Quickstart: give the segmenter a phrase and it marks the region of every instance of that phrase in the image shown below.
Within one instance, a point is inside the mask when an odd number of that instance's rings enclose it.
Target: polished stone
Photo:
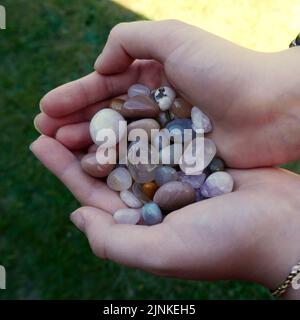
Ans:
[[[146,96],[150,96],[150,89],[144,85],[140,84],[134,84],[128,88],[128,94],[129,98],[139,95]]]
[[[143,203],[134,195],[134,193],[128,190],[124,190],[120,192],[120,197],[121,199],[128,207],[133,208],[138,208],[142,207]]]
[[[161,166],[157,168],[156,167],[155,176],[155,181],[158,186],[161,186],[168,182],[175,181],[177,180],[177,171],[173,168],[169,166]]]
[[[198,107],[194,106],[191,111],[191,117],[193,125],[193,129],[196,131],[198,129],[203,130],[205,134],[206,133],[210,132],[212,129],[211,121],[210,120]]]
[[[224,161],[218,157],[214,157],[212,161],[210,163],[208,167],[208,168],[211,173],[219,171],[224,171],[225,165]]]
[[[154,98],[155,100],[158,104],[161,111],[165,111],[169,109],[174,101],[176,95],[175,91],[171,88],[166,86],[164,86],[157,89],[154,94]]]
[[[162,220],[163,218],[162,213],[159,207],[156,203],[152,202],[145,204],[142,208],[142,216],[144,223],[144,224],[149,226],[159,224]]]
[[[201,173],[197,175],[187,175],[183,173],[185,172],[179,171],[178,174],[178,181],[179,181],[190,184],[194,189],[196,189],[200,188],[203,184],[206,178],[206,174],[205,173]]]
[[[87,153],[81,160],[81,164],[82,168],[85,172],[91,176],[95,177],[100,178],[108,176],[110,172],[114,169],[115,165],[107,163],[108,164],[99,164],[96,157],[96,153]]]
[[[137,209],[123,208],[125,209],[120,209],[116,211],[113,215],[114,220],[119,224],[130,224],[134,225],[138,223],[141,219],[141,209]]]
[[[126,190],[130,188],[132,183],[132,178],[129,172],[126,168],[122,167],[118,167],[115,169],[108,175],[107,180],[107,185],[113,190],[117,191],[121,191]]]
[[[137,129],[143,129],[146,133],[149,141],[151,138],[151,131],[156,129],[160,129],[160,125],[156,120],[149,118],[145,118],[147,119],[142,119],[134,121],[129,124],[127,128],[128,132],[128,136],[132,130]]]
[[[201,188],[201,192],[204,197],[212,197],[222,195],[228,193],[229,193],[233,190],[233,186],[234,184],[232,176],[228,173],[224,171],[220,171],[218,172],[212,173],[206,180],[204,184],[203,184]]]
[[[147,197],[148,198],[152,200],[154,196],[155,193],[159,187],[155,182],[147,182],[149,183],[144,183],[142,187],[142,189],[144,193]]]
[[[160,111],[158,106],[150,97],[138,95],[128,99],[123,105],[121,110],[118,112],[124,116],[128,118],[134,118],[138,119],[145,118],[154,118],[158,117]]]
[[[182,98],[176,98],[173,103],[169,111],[175,118],[190,118],[191,116],[192,104],[191,104]]]

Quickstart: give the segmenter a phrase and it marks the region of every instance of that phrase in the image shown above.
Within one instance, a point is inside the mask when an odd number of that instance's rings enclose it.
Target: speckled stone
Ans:
[[[158,117],[160,111],[158,106],[150,97],[138,95],[128,99],[123,105],[121,110],[119,111],[120,113],[121,114],[127,118],[134,118],[138,119],[145,118],[154,118]]]
[[[177,179],[177,171],[173,168],[169,166],[161,166],[157,168],[156,167],[155,176],[155,181],[158,186],[161,186],[169,182],[178,180]]]
[[[210,120],[198,107],[194,106],[191,111],[191,117],[193,125],[193,129],[196,131],[198,129],[200,129],[204,131],[204,133],[207,133],[211,131],[212,129],[211,121]]]
[[[155,100],[158,104],[161,111],[165,111],[169,109],[173,103],[176,96],[176,95],[175,91],[171,88],[166,86],[164,86],[157,89],[154,94],[154,98]]]
[[[147,86],[140,84],[133,84],[133,85],[129,87],[128,91],[128,95],[130,98],[139,95],[146,96],[150,96],[150,90]]]
[[[178,181],[179,181],[190,184],[194,189],[196,189],[200,188],[203,184],[206,178],[206,175],[207,174],[203,173],[196,175],[187,175],[185,174],[181,171],[179,171],[178,174]]]
[[[222,195],[228,193],[230,193],[233,189],[233,184],[234,184],[232,176],[228,173],[223,171],[219,171],[219,172],[212,173],[206,180],[204,184],[203,184],[201,188],[201,192],[204,197],[212,197]]]
[[[132,178],[129,172],[126,168],[122,167],[119,167],[115,169],[108,175],[107,180],[107,185],[113,190],[117,191],[121,191],[126,190],[130,188],[132,183]]]
[[[140,221],[141,217],[141,210],[139,209],[135,209],[123,208],[125,209],[120,209],[116,211],[113,215],[114,220],[119,224],[130,224],[134,225],[138,223]]]
[[[159,207],[156,203],[152,202],[145,204],[142,208],[142,217],[145,225],[150,225],[148,226],[155,225],[161,222],[163,218],[162,213]]]
[[[190,118],[191,114],[192,106],[192,104],[191,104],[182,98],[176,98],[173,103],[169,111],[171,114],[175,116],[175,118]]]
[[[121,114],[114,110],[106,108],[97,112],[92,119],[90,123],[90,134],[92,139],[94,143],[101,146],[103,143],[103,141],[97,141],[97,136],[100,130],[105,129],[110,129],[114,132],[116,139],[116,143],[110,142],[106,142],[105,145],[107,147],[112,147],[125,136],[126,132],[126,125],[119,133],[119,121],[126,121]]]
[[[128,207],[133,208],[138,208],[142,207],[143,203],[134,195],[134,193],[128,190],[124,190],[120,192],[120,197],[121,199]]]
[[[100,178],[108,176],[115,166],[114,164],[99,164],[96,157],[96,153],[87,153],[81,160],[81,164],[82,168],[85,172],[91,176],[95,177]]]
[[[191,203],[195,202],[196,197],[195,190],[188,184],[177,181],[173,181],[165,184],[160,187],[155,194],[153,201],[158,204],[158,205],[163,211],[168,212],[179,209]]]
[[[155,129],[159,129],[160,128],[160,124],[155,120],[150,118],[145,118],[147,119],[141,119],[130,123],[127,128],[128,132],[128,136],[132,130],[137,129],[143,129],[147,133],[149,141],[151,138],[151,131]]]

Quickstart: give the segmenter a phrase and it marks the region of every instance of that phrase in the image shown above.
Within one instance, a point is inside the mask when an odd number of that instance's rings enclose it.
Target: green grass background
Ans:
[[[66,1],[61,0],[38,1],[6,0],[1,2],[7,9],[7,29],[0,32],[0,126],[1,130],[0,177],[0,263],[7,268],[7,290],[0,290],[0,299],[132,299],[177,299],[270,299],[268,291],[257,285],[233,281],[210,282],[182,281],[157,277],[121,266],[108,261],[102,261],[93,256],[85,238],[69,221],[69,215],[78,205],[63,185],[44,168],[31,154],[28,149],[29,144],[38,136],[33,127],[32,121],[37,112],[40,98],[48,91],[56,86],[84,75],[92,71],[93,62],[104,44],[108,33],[112,26],[121,21],[129,21],[151,17],[151,11],[144,6],[136,13],[111,1],[79,0]],[[205,3],[207,9],[197,11],[199,19],[209,13],[209,1],[195,1],[195,6]],[[299,165],[295,163],[287,166],[295,171],[299,170]],[[261,12],[260,1],[250,1],[249,5],[258,5]],[[275,34],[273,39],[278,47],[279,41]],[[223,4],[224,10],[230,11],[230,7]],[[127,1],[132,7],[135,1]],[[240,8],[242,14],[249,11]],[[162,10],[159,17],[164,18]],[[288,45],[282,41],[282,47]],[[150,1],[156,4],[160,1]],[[191,12],[195,11],[191,5]],[[289,39],[295,36],[290,34]]]

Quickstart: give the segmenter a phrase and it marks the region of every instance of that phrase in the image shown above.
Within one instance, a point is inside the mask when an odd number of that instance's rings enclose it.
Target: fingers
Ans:
[[[95,68],[99,73],[106,74],[110,74],[126,70],[134,59],[155,59],[163,64],[169,55],[171,53],[182,44],[183,40],[184,40],[182,30],[189,26],[185,24],[177,21],[169,21],[156,22],[144,21],[125,23],[119,24],[113,28],[103,51],[95,63]]]
[[[98,257],[112,260],[118,263],[124,264],[131,267],[138,268],[156,273],[167,267],[163,258],[168,256],[168,248],[163,245],[168,235],[164,224],[150,227],[138,225],[132,225],[116,224],[112,216],[105,212],[91,207],[82,207],[77,210],[71,215],[71,219],[76,226],[86,235],[93,251]]]
[[[138,66],[132,65],[127,72],[116,75],[108,76],[104,76],[94,72],[84,77],[61,86],[51,91],[43,97],[40,103],[40,109],[51,117],[62,117],[95,103],[124,93],[132,83],[134,83],[138,76]]]
[[[35,155],[50,171],[60,179],[79,201],[84,204],[101,208],[111,213],[120,208],[125,208],[124,204],[116,193],[109,189],[104,182],[93,178],[84,173],[81,168],[79,160],[67,149],[56,140],[45,136],[40,136],[30,147],[31,150]]]
[[[34,120],[34,124],[37,131],[47,136],[54,137],[58,129],[66,125],[89,121],[96,112],[104,108],[109,106],[110,100],[106,100],[99,103],[94,104],[87,107],[76,112],[70,114],[63,117],[57,118],[50,117],[50,116],[43,112],[37,115]]]
[[[82,122],[84,123],[73,124],[65,126],[59,129],[56,134],[56,139],[69,149],[72,150],[78,150],[86,148],[90,146],[93,142],[90,135],[89,130],[89,122]]]

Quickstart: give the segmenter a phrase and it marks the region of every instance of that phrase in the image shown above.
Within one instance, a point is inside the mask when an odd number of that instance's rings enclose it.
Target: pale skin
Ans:
[[[98,257],[110,259],[118,263],[145,270],[159,275],[201,280],[228,279],[242,279],[260,283],[271,289],[277,288],[300,258],[300,200],[299,196],[300,180],[298,175],[276,168],[257,168],[272,166],[300,158],[300,122],[299,93],[300,79],[297,75],[300,53],[298,48],[275,53],[259,53],[238,46],[195,27],[176,21],[140,22],[121,24],[112,30],[101,56],[95,64],[96,71],[85,77],[62,86],[48,93],[41,101],[41,113],[35,118],[35,125],[42,135],[31,145],[31,149],[38,159],[66,185],[83,206],[71,214],[71,220],[87,237],[93,251]],[[108,104],[106,100],[125,93],[130,85],[139,82],[154,88],[164,83],[169,83],[184,97],[195,105],[199,105],[212,120],[214,128],[212,135],[221,156],[231,168],[230,172],[235,179],[235,188],[233,193],[193,204],[168,215],[162,223],[153,227],[115,224],[111,214],[124,205],[116,193],[112,191],[101,181],[88,176],[81,170],[77,152],[92,145],[88,130],[88,122],[94,113]],[[300,290],[289,289],[285,298],[300,298]]]

